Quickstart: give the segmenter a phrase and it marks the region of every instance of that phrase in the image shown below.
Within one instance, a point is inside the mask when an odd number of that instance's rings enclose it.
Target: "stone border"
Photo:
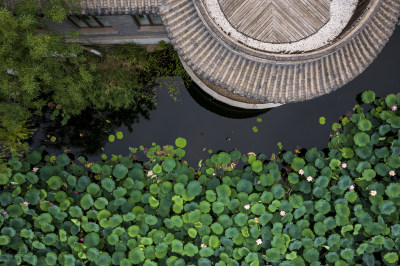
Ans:
[[[218,0],[203,0],[206,8],[214,22],[229,36],[236,41],[252,48],[262,51],[277,53],[294,53],[310,51],[320,48],[326,45],[336,38],[343,30],[350,20],[356,8],[359,1],[357,0],[332,0],[330,7],[330,20],[314,34],[296,42],[288,43],[271,43],[263,42],[243,34],[235,29],[225,17],[219,4]]]
[[[221,95],[216,92],[210,88],[196,76],[196,75],[185,62],[181,59],[180,60],[184,68],[189,75],[196,84],[205,92],[211,96],[219,101],[229,105],[232,106],[244,109],[252,110],[259,109],[257,110],[266,109],[277,107],[283,105],[283,104],[272,103],[256,104],[245,103],[238,101],[233,100],[227,97]]]

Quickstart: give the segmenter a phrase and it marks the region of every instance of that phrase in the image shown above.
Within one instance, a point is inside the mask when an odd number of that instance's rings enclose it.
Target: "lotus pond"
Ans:
[[[347,85],[333,93],[310,101],[284,105],[273,109],[261,111],[246,111],[232,108],[218,102],[205,94],[195,85],[186,89],[180,78],[165,78],[157,90],[158,98],[156,105],[142,107],[136,111],[96,114],[88,111],[80,116],[69,120],[67,126],[60,127],[58,121],[37,124],[40,128],[33,140],[31,147],[36,148],[44,144],[50,154],[58,154],[64,151],[88,156],[89,160],[98,160],[105,153],[109,158],[114,154],[129,154],[129,147],[150,147],[154,141],[160,145],[173,144],[176,137],[185,137],[188,141],[186,160],[192,165],[207,157],[209,152],[223,150],[227,151],[237,148],[243,152],[268,153],[268,157],[282,148],[288,150],[316,147],[320,149],[326,148],[329,136],[333,132],[331,125],[343,115],[352,113],[362,91],[373,89],[379,97],[398,92],[400,88],[400,77],[397,66],[400,61],[400,31],[398,27],[391,39],[376,60],[359,76]],[[109,136],[115,135],[117,131],[122,132],[123,138],[110,143]],[[171,86],[177,92],[171,96]]]

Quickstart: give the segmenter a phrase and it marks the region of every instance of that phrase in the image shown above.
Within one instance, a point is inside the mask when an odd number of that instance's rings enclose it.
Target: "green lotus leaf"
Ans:
[[[42,156],[40,152],[38,151],[34,151],[29,154],[28,154],[26,158],[29,163],[33,165],[35,165],[39,163],[42,159]]]
[[[357,126],[358,127],[360,131],[369,131],[372,127],[372,125],[370,121],[366,119],[362,119],[358,121]]]
[[[271,189],[271,191],[275,199],[279,199],[283,198],[284,194],[285,196],[285,191],[281,184],[278,184],[274,185]]]
[[[7,235],[0,235],[0,246],[5,246],[9,244],[10,242],[10,237]]]
[[[211,229],[215,234],[219,235],[223,234],[224,230],[224,229],[220,223],[216,222],[211,225]]]
[[[189,242],[185,245],[184,250],[185,255],[191,257],[195,256],[198,252],[198,247]]]
[[[81,208],[77,206],[73,206],[69,208],[69,213],[72,217],[77,218],[81,217],[83,216],[83,212]]]
[[[37,175],[36,174],[32,172],[28,172],[25,176],[26,180],[31,184],[35,184],[38,183],[39,179]],[[1,172],[0,174],[0,181],[1,179]]]
[[[38,204],[40,199],[39,197],[40,195],[40,191],[36,189],[31,189],[27,191],[25,195],[25,200],[30,203],[34,205]]]
[[[37,222],[41,225],[51,224],[52,220],[52,216],[50,214],[46,213],[42,213],[41,215],[37,217]]]
[[[196,196],[200,195],[202,190],[202,188],[200,182],[196,181],[192,181],[187,185],[188,193],[188,194],[195,197]]]
[[[24,255],[23,256],[23,260],[29,264],[32,265],[37,265],[37,256],[32,254],[32,252],[29,252]]]
[[[346,191],[345,197],[346,201],[347,201],[351,203],[355,202],[357,200],[358,196],[356,192],[352,191],[348,191],[347,193]]]
[[[197,230],[193,228],[191,228],[188,230],[188,234],[191,238],[195,238],[197,235]]]
[[[218,152],[217,159],[217,163],[224,164],[229,164],[231,162],[231,158],[229,154],[225,152],[220,152],[219,154]]]
[[[324,125],[326,122],[326,118],[324,117],[320,117],[319,119],[319,123],[322,125]]]
[[[246,225],[248,220],[248,215],[247,215],[243,213],[238,213],[234,218],[235,223],[239,226],[241,227],[242,226]]]
[[[386,193],[389,197],[390,198],[395,198],[400,197],[400,184],[398,183],[392,183],[388,186],[387,187],[385,191]]]
[[[261,174],[259,178],[259,182],[260,181],[262,186],[271,186],[275,181],[272,175],[270,174]]]
[[[253,191],[253,184],[249,181],[245,179],[240,179],[238,183],[237,184],[237,191],[239,192],[243,192],[249,194]]]
[[[305,163],[304,159],[296,157],[292,160],[291,165],[292,169],[297,172],[298,171],[304,167],[305,165]]]
[[[45,249],[46,247],[45,245],[38,241],[33,241],[32,244],[33,247],[40,250],[41,249]]]
[[[303,197],[300,195],[294,194],[289,196],[289,202],[293,208],[300,208],[303,204]]]
[[[84,236],[84,244],[89,248],[96,247],[100,242],[100,238],[98,234],[94,232],[92,232]]]
[[[43,243],[48,246],[50,245],[54,245],[58,242],[58,238],[56,234],[52,233],[48,233],[50,234],[46,234],[46,235],[42,240]]]
[[[353,183],[352,179],[348,176],[341,176],[339,180],[338,185],[339,189],[343,190],[347,190]]]
[[[342,150],[342,154],[343,158],[349,159],[354,157],[354,152],[351,148],[345,147]]]
[[[384,148],[376,149],[374,151],[375,155],[379,158],[385,158],[389,156],[390,155],[389,151],[387,147],[382,147]]]
[[[210,203],[206,201],[201,201],[199,205],[200,211],[203,213],[209,213],[211,209]]]
[[[207,201],[212,202],[216,201],[217,197],[216,193],[215,192],[211,190],[207,190],[206,193],[206,197]]]
[[[25,212],[20,204],[11,204],[13,205],[9,205],[6,210],[7,210],[7,214],[11,216],[9,217],[15,218],[20,216]]]
[[[267,252],[265,253],[268,259],[269,260],[274,261],[278,261],[280,259],[281,255],[281,254],[278,249],[274,248],[271,248],[265,251]]]
[[[90,167],[92,171],[93,172],[97,174],[100,174],[102,170],[102,168],[99,164],[95,163],[96,164],[91,165],[91,167]]]
[[[384,200],[379,205],[379,209],[381,213],[381,214],[388,215],[389,215],[395,212],[396,210],[396,208],[393,202],[394,201]]]
[[[119,238],[118,235],[112,233],[111,235],[110,233],[109,237],[108,235],[106,239],[107,239],[107,243],[113,246],[114,246],[119,242]]]
[[[354,256],[354,252],[353,250],[349,248],[347,248],[343,249],[340,253],[340,255],[343,259],[347,260],[351,260]]]
[[[210,256],[214,255],[214,250],[208,247],[204,247],[206,248],[201,248],[199,252],[199,255],[202,257],[212,257]],[[207,265],[209,265],[208,263]]]
[[[187,142],[185,138],[179,137],[175,140],[175,145],[180,148],[184,148],[187,144]]]
[[[176,167],[176,161],[174,159],[170,158],[166,158],[164,162],[162,163],[162,167],[165,171],[169,173],[170,172]]]
[[[104,207],[108,205],[108,200],[106,198],[102,197],[99,198],[98,197],[94,203],[94,206],[95,208],[100,210],[106,208]]]
[[[117,187],[112,193],[113,195],[116,199],[124,197],[127,193],[127,190],[123,187]]]
[[[123,132],[121,131],[117,131],[116,134],[117,139],[120,139],[118,140],[123,139]]]
[[[17,174],[14,174],[13,178],[15,183],[19,185],[23,184],[27,181],[26,180],[24,175],[20,173],[15,173]]]
[[[388,167],[396,168],[400,168],[400,156],[395,156],[397,157],[389,157],[387,160],[387,164],[390,166]]]
[[[273,215],[267,212],[263,213],[259,218],[259,223],[263,226],[267,225],[267,223],[268,223],[272,220],[273,216]]]
[[[145,260],[145,255],[143,251],[139,248],[137,247],[133,249],[129,252],[129,261],[134,264],[139,264]]]
[[[399,259],[399,257],[397,253],[391,252],[386,254],[385,254],[383,258],[384,258],[385,261],[391,264],[396,263]]]
[[[89,209],[92,205],[93,207],[94,202],[92,196],[90,194],[86,194],[81,198],[80,202],[80,206],[84,209]]]
[[[96,262],[98,258],[100,255],[100,253],[98,249],[96,248],[89,248],[86,253],[87,259],[92,262]]]
[[[156,208],[159,206],[159,201],[155,198],[152,196],[149,198],[149,203],[151,207],[155,209]]]
[[[176,240],[176,239],[172,241],[171,245],[172,251],[177,253],[180,254],[183,252],[183,245],[182,241],[178,240]]]
[[[309,248],[311,249],[305,249],[303,253],[303,257],[307,262],[311,263],[317,261],[318,261],[319,257],[319,253],[317,249],[313,248]]]
[[[215,249],[216,249],[220,246],[220,242],[218,237],[214,235],[213,235],[211,236],[210,236],[209,240],[209,244],[210,248]]]
[[[369,90],[367,91],[366,91],[361,94],[361,98],[363,102],[369,104],[367,103],[372,103],[375,99],[375,93],[373,91]]]
[[[103,189],[109,192],[112,192],[115,188],[115,182],[110,178],[105,178],[101,181],[101,185]]]
[[[266,210],[264,205],[262,204],[256,203],[258,204],[253,205],[251,208],[252,213],[258,216],[264,214]]]
[[[231,227],[230,227],[226,229],[225,232],[225,236],[228,238],[235,238],[239,236],[239,232],[237,228]]]
[[[263,167],[263,165],[261,161],[259,160],[255,160],[257,161],[253,161],[251,164],[251,167],[254,172],[259,173],[262,171]]]
[[[4,235],[6,235],[10,237],[14,237],[16,233],[14,228],[10,227],[4,227],[1,229],[1,233]]]
[[[47,253],[46,254],[46,258],[45,260],[47,265],[56,265],[57,263],[57,254],[54,252],[49,252]]]
[[[57,190],[60,189],[63,184],[62,179],[58,176],[53,176],[47,181],[45,182],[48,184],[49,188],[53,190]]]
[[[115,214],[109,218],[110,226],[111,227],[116,227],[120,225],[123,221],[122,216],[118,214]]]
[[[218,201],[219,202],[215,202],[212,204],[212,208],[213,212],[217,214],[221,214],[224,210],[224,205],[223,203]]]
[[[353,138],[356,145],[363,147],[367,145],[370,141],[370,136],[367,134],[363,132],[358,132],[360,133],[355,134]]]
[[[56,163],[61,166],[66,166],[70,164],[70,158],[65,154],[61,154],[56,157]]]
[[[387,119],[387,121],[391,126],[393,128],[400,128],[400,117],[396,116],[392,116],[394,117],[389,117],[391,118]]]
[[[100,191],[100,186],[94,183],[90,183],[92,184],[89,184],[87,188],[86,187],[87,192],[93,196],[97,195]]]
[[[325,200],[322,199],[315,202],[315,209],[319,212],[323,214],[326,214],[330,212],[331,210],[331,205]]]
[[[229,186],[225,184],[217,186],[216,190],[217,192],[218,198],[229,198],[231,195],[231,190]]]
[[[145,219],[145,222],[149,225],[153,225],[157,224],[158,220],[158,218],[156,216],[152,215],[147,215]]]
[[[373,177],[374,179],[376,175],[376,172],[374,170],[370,169],[365,169],[362,174],[363,178],[367,181],[372,181]]]

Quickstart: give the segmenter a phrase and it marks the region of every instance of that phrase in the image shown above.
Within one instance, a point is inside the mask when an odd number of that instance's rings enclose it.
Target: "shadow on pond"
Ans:
[[[262,114],[266,113],[272,109],[252,110],[239,108],[231,106],[219,101],[211,96],[205,92],[198,86],[193,82],[187,89],[190,95],[195,101],[197,103],[202,107],[207,110],[211,112],[219,115],[223,117],[238,119],[250,118],[258,116]]]
[[[50,116],[51,110],[46,113],[47,118],[36,122],[41,129],[40,130],[43,135],[34,137],[40,142],[33,146],[45,145],[46,149],[63,150],[67,152],[72,150],[79,149],[79,153],[83,155],[95,155],[101,153],[104,146],[108,141],[109,134],[114,134],[118,128],[125,126],[131,134],[135,125],[139,123],[141,119],[150,120],[150,111],[155,109],[154,104],[140,105],[134,109],[115,111],[105,111],[99,112],[98,110],[88,109],[78,116],[71,117],[68,121],[67,125],[61,127],[59,119],[52,121],[48,118]],[[55,137],[55,141],[51,141],[51,137]]]

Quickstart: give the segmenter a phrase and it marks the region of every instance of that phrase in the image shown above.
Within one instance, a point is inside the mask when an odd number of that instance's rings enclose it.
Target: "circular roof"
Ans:
[[[160,6],[160,13],[172,44],[181,58],[199,78],[206,80],[229,94],[241,96],[258,102],[269,103],[286,103],[307,100],[331,92],[347,83],[363,71],[375,58],[386,43],[393,31],[400,13],[400,1],[395,0],[234,0],[165,0]],[[317,46],[313,47],[317,41],[303,43],[308,39],[317,37],[329,23],[337,26],[334,35],[323,34]],[[307,31],[296,30],[295,26],[308,27]],[[222,23],[218,12],[222,13],[226,21]],[[288,13],[297,18],[283,17]],[[329,2],[329,18],[326,17]],[[242,34],[246,39],[242,39],[237,33]],[[257,41],[261,46],[251,44]],[[306,19],[303,14],[310,14]],[[320,10],[317,16],[316,9]]]

